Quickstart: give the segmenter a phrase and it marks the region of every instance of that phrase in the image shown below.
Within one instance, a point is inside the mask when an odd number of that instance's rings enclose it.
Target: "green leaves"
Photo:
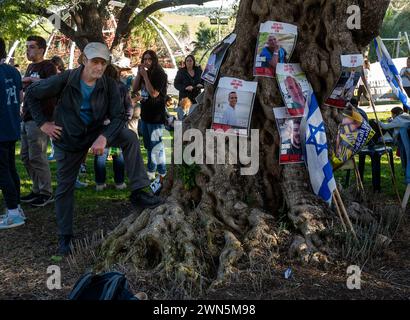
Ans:
[[[197,174],[200,172],[200,166],[196,164],[188,165],[184,163],[184,164],[176,166],[176,170],[178,178],[182,180],[184,187],[186,190],[190,190],[194,188],[196,185],[195,179]]]

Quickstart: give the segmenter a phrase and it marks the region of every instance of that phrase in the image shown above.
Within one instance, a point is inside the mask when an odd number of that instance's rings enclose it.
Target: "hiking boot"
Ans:
[[[154,208],[164,203],[164,200],[160,197],[153,194],[152,192],[143,190],[144,189],[138,189],[140,190],[135,190],[131,193],[130,200],[133,205],[137,207],[144,208]]]
[[[27,195],[20,198],[21,202],[26,203],[30,203],[37,199],[37,198],[41,195],[33,192],[31,192],[31,193]]]
[[[40,194],[34,201],[30,202],[31,205],[37,207],[43,207],[50,203],[54,202],[54,197],[51,195],[44,195]]]
[[[17,216],[9,217],[7,214],[7,217],[0,221],[0,230],[4,229],[8,229],[20,226],[25,224],[24,220],[21,216]]]
[[[127,187],[126,183],[121,183],[123,184],[116,184],[115,187],[117,190],[123,190],[127,188]]]
[[[60,235],[58,238],[58,254],[64,256],[68,255],[71,253],[71,249],[72,235]]]
[[[96,191],[103,191],[107,186],[105,183],[103,184],[97,184],[96,187]]]

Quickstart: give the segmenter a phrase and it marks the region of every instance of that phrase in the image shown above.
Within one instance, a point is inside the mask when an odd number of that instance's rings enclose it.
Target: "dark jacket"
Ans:
[[[60,74],[32,84],[25,93],[29,102],[31,114],[38,127],[41,127],[47,120],[41,109],[40,100],[53,97],[59,97],[55,112],[55,124],[63,128],[61,138],[58,140],[53,141],[56,146],[66,151],[74,152],[87,150],[101,133],[106,136],[108,146],[118,134],[125,126],[126,120],[126,116],[124,108],[121,102],[118,86],[115,80],[104,76],[97,80],[95,87],[91,95],[90,101],[93,117],[91,124],[87,126],[80,118],[80,109],[83,97],[81,91],[80,82],[83,66]],[[110,119],[110,124],[106,126],[103,125],[104,119]]]
[[[194,105],[196,103],[195,98],[200,94],[200,89],[196,87],[199,83],[203,85],[203,80],[201,79],[202,69],[198,66],[194,66],[194,77],[191,77],[186,68],[182,68],[178,70],[177,74],[174,81],[174,86],[179,92],[179,101],[184,98],[188,97]],[[190,92],[184,89],[189,86],[190,85],[194,87],[194,90]]]

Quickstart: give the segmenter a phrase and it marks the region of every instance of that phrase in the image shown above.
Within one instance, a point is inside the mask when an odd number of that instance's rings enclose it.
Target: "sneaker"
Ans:
[[[35,200],[30,203],[32,206],[39,207],[43,207],[50,203],[54,202],[54,197],[51,195],[42,195],[40,194]]]
[[[31,192],[31,193],[27,195],[20,198],[21,202],[26,203],[30,203],[37,199],[37,198],[41,195],[33,192]]]
[[[23,210],[20,205],[19,205],[18,209],[21,217],[25,220],[27,219],[27,218]]]
[[[127,188],[127,187],[126,183],[121,183],[123,184],[116,184],[115,187],[117,190],[123,190]]]
[[[96,187],[96,191],[103,191],[107,186],[105,183],[103,184],[97,184]]]
[[[23,210],[21,207],[18,207],[18,210],[22,219],[25,220],[27,219]],[[0,220],[5,220],[3,219],[7,218],[8,214],[8,210],[6,209],[4,214],[0,215]]]
[[[88,185],[88,184],[77,179],[75,184],[75,188],[78,189],[86,188]]]
[[[8,229],[20,226],[25,224],[24,220],[21,216],[9,217],[7,216],[6,218],[0,221],[0,230],[4,229]]]
[[[148,170],[147,175],[149,179],[150,180],[154,180],[156,177],[155,172],[149,172]]]
[[[58,239],[58,254],[64,256],[68,255],[71,253],[72,235],[60,235]]]
[[[164,203],[164,200],[160,197],[155,195],[151,192],[148,192],[144,190],[138,189],[140,190],[134,190],[130,196],[130,200],[133,205],[137,207],[144,208],[154,208]]]

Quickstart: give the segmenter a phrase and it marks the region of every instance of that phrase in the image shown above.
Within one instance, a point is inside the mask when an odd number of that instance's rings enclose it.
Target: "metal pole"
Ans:
[[[218,15],[218,41],[219,43],[221,39],[219,38],[221,38],[220,31],[220,18]]]
[[[396,58],[399,58],[400,54],[400,44],[402,36],[402,34],[400,31],[398,37],[399,40],[397,41],[396,54]]]
[[[407,43],[408,49],[408,53],[410,57],[410,42],[409,37],[407,32],[403,33],[405,34],[405,38]]]

